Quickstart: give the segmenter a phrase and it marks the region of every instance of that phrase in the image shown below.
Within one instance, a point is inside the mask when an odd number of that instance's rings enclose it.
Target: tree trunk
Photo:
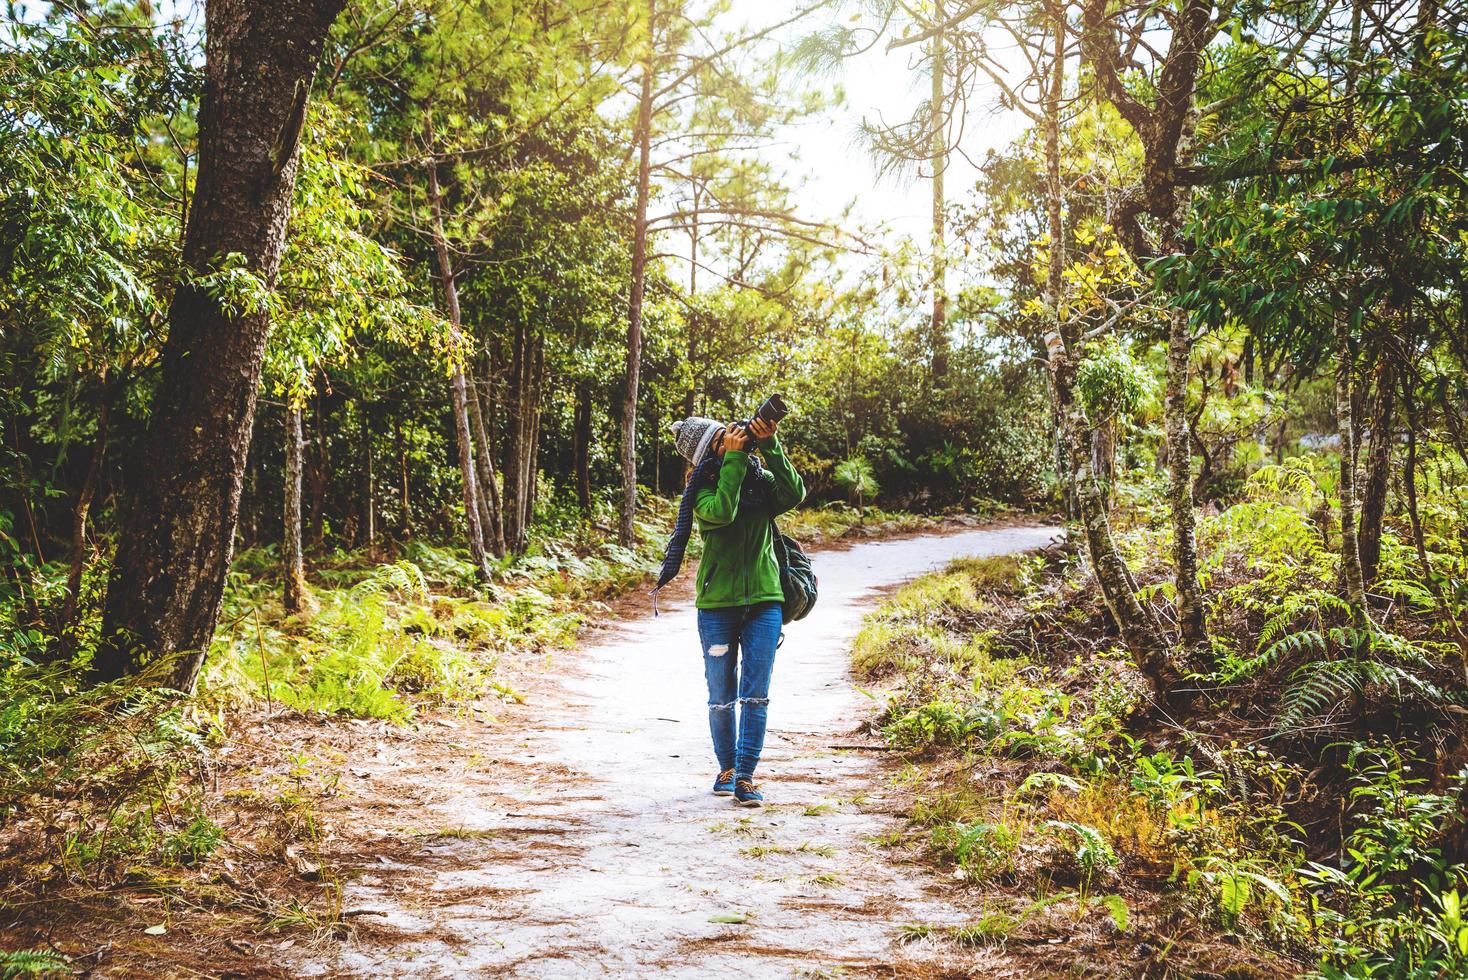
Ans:
[[[329,448],[323,421],[325,410],[325,402],[318,390],[313,416],[314,436],[312,442],[312,464],[309,478],[311,502],[309,519],[310,539],[313,547],[320,548],[324,539],[324,514],[327,491],[329,487]]]
[[[1166,368],[1164,411],[1169,475],[1168,495],[1173,535],[1172,543],[1177,608],[1182,644],[1188,648],[1196,648],[1207,642],[1203,606],[1198,577],[1191,443],[1186,408],[1192,341],[1189,319],[1183,312],[1174,312],[1170,318]]]
[[[488,546],[496,557],[503,557],[505,550],[504,530],[499,509],[499,494],[491,451],[480,399],[477,392],[477,385],[473,385],[468,393],[468,407],[475,452],[477,487],[481,513],[481,522]]]
[[[375,478],[372,436],[368,411],[365,402],[359,400],[358,404],[361,416],[361,451],[364,463],[364,484],[362,489],[365,513],[365,525],[366,551],[369,557],[375,559],[376,555],[376,533]]]
[[[618,534],[619,543],[630,547],[634,542],[637,495],[636,426],[642,339],[642,324],[647,254],[652,105],[653,99],[656,0],[647,0],[648,26],[636,128],[639,160],[631,270],[632,278],[629,303],[625,377],[621,424],[621,468],[622,502]]]
[[[482,581],[490,579],[490,566],[478,510],[478,496],[467,402],[468,398],[467,386],[462,369],[455,369],[451,379],[451,392],[458,463],[462,476],[462,492],[471,556]]]
[[[697,279],[700,237],[699,219],[703,193],[703,188],[695,179],[690,226],[689,297],[690,306],[687,316],[687,364],[691,375],[688,389],[683,400],[683,416],[688,417],[694,416],[697,393],[701,378],[699,363],[699,321],[697,302]]]
[[[1046,205],[1050,246],[1046,296],[1056,321],[1045,339],[1053,400],[1068,470],[1068,482],[1076,500],[1093,573],[1105,603],[1123,640],[1152,684],[1157,702],[1166,701],[1181,678],[1172,667],[1161,631],[1149,611],[1137,600],[1135,583],[1112,538],[1106,505],[1091,466],[1090,427],[1074,391],[1076,368],[1074,353],[1080,341],[1075,323],[1061,316],[1064,258],[1063,197],[1060,168],[1060,107],[1063,91],[1066,24],[1063,4],[1053,3],[1051,11],[1053,54],[1044,118],[1047,196]]]
[[[399,471],[400,511],[398,527],[398,533],[404,539],[412,537],[412,522],[409,465],[402,422],[400,418],[394,424],[394,442]]]
[[[285,415],[285,436],[283,527],[282,544],[284,567],[283,607],[287,613],[298,613],[303,609],[306,591],[302,545],[302,498],[304,445],[301,408],[292,405],[287,407]]]
[[[1365,611],[1365,591],[1358,539],[1356,508],[1354,425],[1352,382],[1352,365],[1348,319],[1337,312],[1334,316],[1335,358],[1335,399],[1337,431],[1340,439],[1339,496],[1339,511],[1341,538],[1341,574],[1347,598],[1361,613]]]
[[[477,491],[467,402],[468,393],[462,365],[455,365],[451,379],[451,397],[468,541],[476,572],[483,582],[492,576],[479,516]],[[455,336],[461,336],[461,316],[454,270],[442,224],[442,201],[436,164],[431,163],[427,166],[432,224],[431,230],[439,269],[439,276],[445,305]],[[431,122],[428,127],[428,145],[433,146]]]
[[[206,67],[198,120],[198,171],[181,259],[187,270],[172,298],[160,380],[124,504],[94,673],[106,680],[140,669],[148,659],[173,658],[167,683],[191,692],[214,630],[231,557],[264,348],[271,323],[266,309],[242,313],[229,309],[194,279],[218,270],[221,256],[236,255],[267,287],[274,287],[293,196],[298,146],[308,95],[328,31],[344,0],[288,0],[267,4],[213,0],[205,5]]]
[[[495,434],[493,424],[496,420],[495,378],[492,358],[486,350],[481,353],[478,369],[479,381],[470,387],[470,394],[479,410],[478,423],[483,432],[483,442],[488,462],[487,471],[489,475],[487,485],[480,488],[487,496],[492,524],[486,531],[496,555],[502,557],[506,550],[504,519],[504,505],[499,484],[503,478],[502,473],[496,473],[492,452]]]
[[[545,377],[545,337],[543,333],[537,332],[533,350],[532,371],[523,414],[528,420],[528,432],[525,452],[523,456],[525,509],[522,524],[524,535],[521,542],[522,551],[528,541],[528,531],[534,519],[538,496],[538,455],[541,420],[540,406]]]
[[[506,545],[511,552],[517,552],[521,535],[522,493],[523,485],[520,479],[524,429],[520,413],[522,401],[521,392],[525,383],[527,331],[523,323],[516,322],[511,335],[511,346],[503,415],[504,421],[504,455],[502,469],[504,476],[503,502]]]
[[[87,555],[87,527],[90,510],[99,484],[108,441],[111,400],[110,395],[104,397],[98,411],[97,438],[84,482],[73,511],[71,550],[65,597],[61,614],[59,631],[64,655],[68,659],[74,649],[72,631],[77,619],[82,581]]]
[[[931,234],[932,258],[932,308],[930,326],[930,377],[935,386],[942,383],[947,373],[949,354],[946,319],[945,196],[946,145],[944,121],[945,82],[945,45],[942,27],[933,36],[931,44],[930,147],[930,164],[932,168]],[[943,0],[936,0],[934,23],[941,25],[945,18]]]
[[[523,324],[517,324],[512,337],[511,361],[505,413],[504,512],[506,548],[515,554],[523,551],[527,543],[529,522],[533,512],[534,474],[536,459],[535,441],[538,421],[538,376],[543,358],[543,338],[533,328]]]
[[[590,515],[592,506],[589,455],[592,430],[592,407],[590,387],[585,381],[577,384],[573,428],[573,465],[578,504],[583,513]]]
[[[1382,528],[1386,507],[1392,456],[1392,440],[1396,383],[1390,352],[1384,350],[1378,365],[1371,422],[1369,447],[1364,464],[1364,484],[1362,488],[1359,536],[1359,550],[1364,584],[1375,580],[1380,559]]]
[[[1403,481],[1414,547],[1417,554],[1424,582],[1433,595],[1440,598],[1441,594],[1425,544],[1425,537],[1420,515],[1416,483],[1417,455],[1417,416],[1410,382],[1403,389],[1407,426],[1407,443],[1405,467]]]

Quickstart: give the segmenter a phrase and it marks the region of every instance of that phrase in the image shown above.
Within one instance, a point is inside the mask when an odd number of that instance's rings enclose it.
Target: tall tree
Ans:
[[[274,287],[293,195],[297,153],[309,95],[326,36],[345,0],[288,0],[267,4],[213,0],[206,5],[206,69],[198,122],[198,176],[182,252],[185,270],[171,303],[161,379],[152,403],[150,427],[130,477],[104,615],[103,638],[93,664],[99,678],[117,678],[152,658],[178,657],[169,673],[174,687],[191,691],[216,623],[231,553],[270,313],[264,298],[230,297],[225,289],[233,275],[244,274],[265,292]]]
[[[618,529],[618,542],[627,547],[634,542],[637,493],[636,427],[643,338],[643,309],[646,286],[648,236],[648,208],[651,178],[651,151],[657,57],[655,48],[657,28],[657,0],[646,0],[646,36],[643,42],[642,64],[634,136],[638,164],[637,170],[626,351],[621,409],[620,469],[622,497]]]
[[[931,349],[931,373],[935,384],[942,382],[947,370],[949,355],[948,327],[946,317],[947,290],[945,171],[948,167],[947,110],[947,79],[945,38],[946,16],[943,0],[935,0],[933,18],[935,29],[930,42],[931,51],[929,68],[931,87],[929,106],[931,189],[931,225],[932,303],[929,345]]]
[[[1219,30],[1212,0],[1185,0],[1178,11],[1152,17],[1148,12],[1116,7],[1099,0],[1086,0],[1083,12],[1082,49],[1095,74],[1098,91],[1132,127],[1144,151],[1141,182],[1124,190],[1112,217],[1122,241],[1139,265],[1183,250],[1188,191],[1176,183],[1175,171],[1188,160],[1195,118],[1194,99],[1205,48]],[[1188,427],[1187,396],[1195,319],[1182,307],[1169,316],[1164,407],[1175,585],[1181,638],[1185,646],[1198,647],[1206,641],[1196,544],[1191,441]],[[1149,102],[1122,78],[1132,54],[1142,48],[1141,39],[1166,31],[1167,48],[1153,57]],[[1155,220],[1158,229],[1150,235],[1138,219],[1145,215]]]
[[[776,115],[767,108],[774,92],[767,92],[765,101],[752,97],[749,86],[736,83],[742,73],[731,66],[730,60],[833,1],[821,0],[757,29],[742,30],[715,40],[713,19],[694,20],[673,0],[646,0],[645,25],[639,24],[637,94],[632,149],[639,163],[633,217],[632,260],[620,426],[621,504],[617,537],[624,546],[633,542],[637,496],[637,421],[643,341],[643,324],[649,265],[649,239],[659,225],[687,225],[693,214],[685,207],[656,219],[648,215],[655,177],[684,181],[683,163],[706,153],[727,151],[732,136],[748,139],[765,132]],[[713,145],[688,149],[677,144],[681,134],[697,142],[699,133],[678,133],[676,121],[685,104],[698,99],[722,101],[730,111],[724,116],[731,130]],[[699,202],[699,215],[715,215],[725,225],[753,222],[780,225],[798,224],[789,212],[768,212],[712,197],[707,203]],[[666,150],[666,159],[654,159],[654,147]],[[684,113],[684,120],[697,120],[700,115]],[[654,136],[659,129],[668,131],[666,136]]]

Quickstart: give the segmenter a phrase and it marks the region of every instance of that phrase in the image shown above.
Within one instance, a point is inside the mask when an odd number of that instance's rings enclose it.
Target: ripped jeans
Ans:
[[[709,695],[709,721],[715,754],[721,770],[735,769],[737,778],[751,778],[758,764],[765,736],[771,675],[782,626],[781,602],[768,602],[754,605],[698,610],[697,618]]]

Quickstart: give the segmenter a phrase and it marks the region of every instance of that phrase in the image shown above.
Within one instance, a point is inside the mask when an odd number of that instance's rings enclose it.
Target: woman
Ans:
[[[691,467],[689,481],[669,557],[674,575],[687,539],[689,503],[705,544],[696,579],[696,605],[709,697],[709,723],[719,770],[712,789],[716,795],[733,796],[736,805],[758,807],[764,800],[753,780],[764,742],[771,675],[782,626],[782,590],[772,531],[772,518],[803,501],[805,485],[784,454],[776,435],[778,424],[756,418],[750,426],[723,425],[711,419],[692,417],[674,424],[676,445]],[[767,471],[751,453],[751,441],[761,451]],[[666,564],[662,581],[672,577]]]

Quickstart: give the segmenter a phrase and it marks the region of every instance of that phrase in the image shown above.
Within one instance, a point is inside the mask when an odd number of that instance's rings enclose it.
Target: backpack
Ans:
[[[815,605],[818,595],[818,579],[813,570],[810,558],[793,538],[781,533],[772,518],[771,523],[775,554],[779,567],[783,601],[782,623],[786,624],[803,619]]]

